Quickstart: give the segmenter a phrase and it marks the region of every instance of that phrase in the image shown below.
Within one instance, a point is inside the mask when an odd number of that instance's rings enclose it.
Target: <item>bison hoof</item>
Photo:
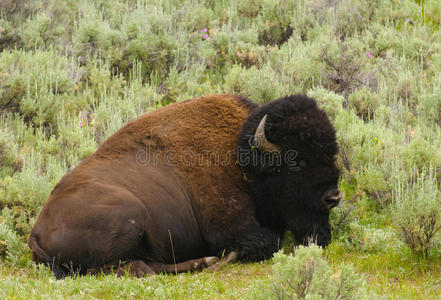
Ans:
[[[237,252],[235,251],[233,251],[229,253],[225,259],[224,263],[226,264],[229,263],[233,263],[237,261],[239,256]]]
[[[237,261],[239,256],[237,252],[236,251],[232,251],[225,257],[221,260],[217,259],[216,262],[206,268],[207,271],[215,271],[219,270],[219,268],[227,264],[233,263]]]
[[[213,256],[211,257],[205,257],[203,258],[203,262],[205,267],[208,267],[217,263],[220,261],[218,257]]]
[[[202,264],[198,261],[195,261],[191,263],[191,271],[200,271],[201,269]]]
[[[200,271],[204,269],[208,268],[213,265],[218,263],[219,262],[219,258],[215,257],[206,257],[196,260],[194,260],[191,265],[191,270],[194,271]]]

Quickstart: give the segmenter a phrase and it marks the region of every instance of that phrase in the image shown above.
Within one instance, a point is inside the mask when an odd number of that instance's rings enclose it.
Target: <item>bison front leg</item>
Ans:
[[[271,258],[275,252],[277,252],[280,248],[280,238],[276,233],[264,227],[260,226],[260,224],[251,224],[245,228],[225,238],[218,238],[213,248],[218,249],[214,251],[226,252],[226,257],[222,260],[220,264],[231,263],[238,261],[249,262],[262,261]]]
[[[115,274],[119,277],[127,273],[137,277],[140,277],[151,274],[155,274],[155,271],[148,265],[144,261],[140,260],[134,260],[132,261],[122,262],[116,265],[112,264],[110,265],[106,265],[100,268],[87,269],[86,274],[88,275],[111,274]]]
[[[137,277],[142,277],[151,274],[155,274],[155,271],[147,264],[144,261],[140,260],[134,260],[136,261],[131,261],[120,265],[116,271],[117,276],[121,276],[127,273]]]
[[[187,260],[187,261],[175,264],[150,263],[147,264],[154,269],[156,273],[176,273],[189,272],[200,271],[209,267],[219,262],[219,258],[215,257],[202,257],[204,258]]]
[[[274,232],[266,228],[259,225],[256,225],[246,231],[241,235],[237,237],[236,245],[234,251],[236,251],[238,255],[238,260],[243,261],[262,261],[271,258],[275,252],[277,252],[281,248],[280,241],[280,237]]]
[[[165,264],[161,263],[145,262],[141,260],[136,260],[124,263],[119,265],[116,269],[110,268],[102,268],[103,273],[110,273],[109,270],[113,269],[118,276],[121,276],[127,273],[137,277],[140,277],[152,274],[161,273],[178,273],[200,271],[213,265],[218,263],[219,259],[216,257],[202,257],[204,258],[187,260],[187,261],[175,264]],[[93,274],[98,273],[91,270],[89,270],[88,274]]]
[[[221,260],[214,264],[213,264],[205,269],[209,271],[216,271],[220,269],[220,267],[221,267],[227,264],[233,263],[238,261],[239,254],[235,251],[231,251],[227,256],[222,258]]]

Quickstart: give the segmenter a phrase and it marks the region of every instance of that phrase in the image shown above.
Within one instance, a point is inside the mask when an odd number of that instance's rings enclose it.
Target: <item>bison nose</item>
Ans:
[[[341,199],[341,192],[337,189],[335,190],[333,190],[327,193],[326,194],[324,198],[324,202],[328,209],[332,209],[334,207],[338,205]]]

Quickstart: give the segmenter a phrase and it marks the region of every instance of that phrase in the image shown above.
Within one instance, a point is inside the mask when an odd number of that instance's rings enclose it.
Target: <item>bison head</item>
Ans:
[[[338,205],[340,198],[340,193],[337,186],[339,175],[339,171],[335,164],[335,156],[338,150],[334,128],[330,122],[325,112],[318,108],[315,100],[304,96],[290,96],[269,103],[254,109],[242,128],[238,143],[238,160],[244,171],[244,175],[249,184],[258,220],[263,225],[277,232],[281,235],[287,230],[291,230],[297,240],[305,244],[311,240],[322,246],[326,246],[331,238],[329,223],[329,210]]]

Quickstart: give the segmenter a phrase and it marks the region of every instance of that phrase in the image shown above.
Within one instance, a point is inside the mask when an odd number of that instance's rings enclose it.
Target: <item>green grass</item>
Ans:
[[[441,268],[438,257],[430,260],[421,259],[421,257],[412,256],[407,249],[399,249],[405,253],[390,251],[385,253],[367,254],[363,254],[353,251],[349,251],[342,246],[337,244],[331,244],[325,253],[327,260],[332,264],[343,262],[349,264],[353,264],[357,271],[365,275],[370,290],[380,295],[384,295],[391,298],[398,299],[438,299],[441,292],[441,282],[439,279],[441,275]]]
[[[0,295],[2,299],[40,298],[44,299],[65,298],[101,298],[110,299],[114,298],[149,299],[153,298],[168,299],[187,299],[244,298],[257,279],[267,279],[271,266],[267,263],[250,264],[232,265],[223,267],[220,271],[189,274],[171,275],[158,275],[141,278],[136,278],[128,276],[120,278],[112,275],[101,276],[84,276],[73,279],[69,278],[59,281],[49,274],[46,268],[40,269],[34,267],[30,269],[14,269],[4,265],[0,265],[1,276],[0,281]]]
[[[96,150],[103,141],[131,119],[168,104],[207,94],[226,93],[241,93],[260,104],[288,94],[301,93],[314,97],[329,116],[336,128],[340,150],[337,160],[342,172],[340,184],[345,200],[331,215],[333,241],[323,254],[337,274],[341,263],[353,264],[360,277],[365,277],[369,293],[387,299],[438,299],[441,295],[441,235],[439,231],[441,224],[441,128],[441,2],[437,0],[337,0],[258,0],[250,1],[138,0],[44,0],[2,0],[0,4],[0,298],[178,298],[251,298],[260,289],[272,290],[272,261],[261,264],[236,264],[212,273],[150,276],[142,279],[112,276],[84,277],[56,281],[45,267],[37,268],[31,261],[26,238],[50,192],[63,175]],[[432,225],[437,230],[431,239],[419,244],[404,235],[419,236]],[[288,239],[284,248],[293,250],[294,241]]]
[[[44,299],[65,298],[131,298],[135,299],[142,298],[148,299],[153,297],[167,299],[214,299],[225,298],[236,299],[241,298],[246,299],[250,297],[250,291],[259,279],[270,286],[272,282],[270,276],[272,261],[263,263],[241,264],[235,264],[222,267],[219,271],[213,272],[204,271],[200,273],[173,275],[155,275],[140,279],[128,276],[119,278],[113,275],[83,276],[74,279],[70,277],[60,281],[55,280],[46,267],[15,268],[4,264],[0,264],[0,297],[7,299],[40,298]],[[395,253],[368,254],[364,255],[346,249],[341,245],[334,243],[325,252],[325,257],[331,265],[337,268],[340,263],[352,264],[359,273],[365,275],[369,292],[379,295],[384,295],[391,299],[438,299],[441,292],[441,267],[436,260],[422,260],[418,258]]]

